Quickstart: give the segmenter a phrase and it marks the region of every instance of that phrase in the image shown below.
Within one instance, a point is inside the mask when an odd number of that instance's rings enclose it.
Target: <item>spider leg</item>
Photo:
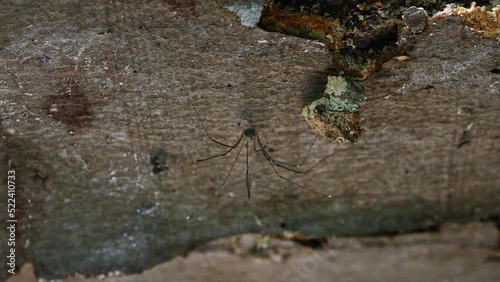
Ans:
[[[243,134],[241,134],[237,142],[233,146],[229,146],[230,148],[226,151],[222,153],[208,157],[200,159],[196,159],[195,162],[201,162],[212,159],[224,156],[231,152],[231,151],[239,145],[243,137]],[[241,152],[241,147],[240,150]],[[239,156],[239,151],[238,154]]]
[[[269,136],[267,140],[265,146],[264,144],[263,148],[266,148],[270,142],[271,138],[271,136]],[[255,143],[255,138],[254,140],[254,151],[256,152],[260,152],[262,149],[262,147],[259,149],[256,148]],[[272,121],[272,125],[270,129],[269,130],[269,135],[274,127],[274,118],[272,118],[271,121]]]
[[[185,157],[190,160],[190,161],[194,163],[198,161],[196,160],[195,160],[188,155],[184,152],[178,147],[175,145],[168,139],[162,135],[160,136],[173,147]]]
[[[308,173],[310,171],[316,167],[325,160],[333,155],[333,154],[328,155],[323,158],[319,161],[310,167],[306,169],[300,169],[300,165],[296,165],[288,163],[278,160],[274,159],[264,147],[262,151],[262,152],[265,158],[269,161],[274,165],[292,172],[304,174]],[[309,153],[310,149],[311,149],[313,144],[312,144],[306,154],[306,158]],[[262,143],[261,142],[258,136],[257,137],[257,141],[260,145]]]
[[[312,189],[306,186],[293,181],[280,174],[276,167],[277,166],[295,172],[302,173],[306,173],[306,172],[311,170],[312,168],[306,171],[294,170],[278,164],[276,162],[270,155],[265,148],[263,148],[261,144],[260,140],[257,135],[257,141],[261,147],[262,151],[262,152],[264,156],[271,166],[273,170],[278,177],[287,181],[301,188],[320,195],[326,197],[331,198],[334,196],[327,194],[323,193]]]
[[[249,152],[248,138],[246,141],[246,182],[248,198],[249,199],[251,198],[250,191],[250,175],[249,162],[249,158],[248,156]],[[255,147],[255,138],[254,140],[254,149]]]
[[[228,147],[232,147],[233,146],[218,141],[211,137],[206,128],[200,117],[200,116],[193,103],[191,97],[188,92],[188,98],[191,105],[196,114],[196,115],[202,126],[204,130],[207,137],[215,143],[222,146]],[[160,47],[162,46],[161,45],[154,37],[153,39],[165,57],[167,57],[167,55],[164,49]],[[148,26],[143,23],[143,22],[139,20],[140,23],[143,28],[152,36],[152,32],[149,30]],[[182,87],[184,91],[186,88],[182,82],[183,81],[179,81]]]
[[[243,147],[243,145],[241,145],[235,158],[229,171],[224,180],[219,186],[217,189],[217,191],[219,191],[225,183],[226,183],[230,176],[232,172],[240,154]],[[240,138],[235,146],[235,147],[231,148],[229,151],[233,149],[240,143],[242,137],[240,137]],[[247,144],[248,146],[248,143]]]
[[[268,145],[269,144],[270,138],[267,140],[265,145],[259,149],[256,148],[256,144],[255,139],[254,137],[254,142],[253,147],[255,152],[260,152],[263,148],[265,149]]]
[[[222,146],[232,148],[236,147],[238,145],[229,145],[221,142],[217,140],[212,137],[211,136],[208,131],[200,117],[200,116],[196,108],[193,103],[189,94],[189,100],[194,111],[196,115],[199,122],[200,122],[205,133],[208,138],[215,143]]]
[[[278,160],[274,159],[276,165],[277,165],[284,168],[283,166],[294,167],[298,168],[302,167],[302,166],[307,158],[312,148],[316,142],[319,136],[319,134],[317,134],[314,140],[311,144],[300,164],[295,164]],[[309,168],[308,171],[312,169],[313,168]],[[314,168],[317,164],[313,166]],[[320,163],[322,161],[321,159]]]

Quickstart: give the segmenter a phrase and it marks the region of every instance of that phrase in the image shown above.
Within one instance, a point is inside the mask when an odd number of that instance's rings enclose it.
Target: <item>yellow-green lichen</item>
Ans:
[[[328,82],[325,88],[323,97],[314,101],[303,109],[302,114],[310,126],[315,130],[328,139],[341,143],[355,142],[361,133],[359,107],[358,102],[365,100],[364,93],[364,88],[360,82],[344,76],[328,76]]]
[[[320,107],[325,108],[323,109],[329,111],[342,112],[356,112],[359,106],[355,103],[346,100],[335,97],[326,98],[328,97],[323,97],[314,101],[307,107],[309,112],[313,112]]]
[[[302,113],[309,125],[323,136],[333,141],[341,143],[355,142],[361,133],[360,116],[358,109],[359,105],[349,101],[335,97],[328,98],[324,97],[314,101],[303,109]]]
[[[334,97],[345,98],[357,101],[365,101],[364,93],[364,89],[361,82],[351,80],[342,76],[328,76],[328,82],[325,89],[324,94],[325,97]]]

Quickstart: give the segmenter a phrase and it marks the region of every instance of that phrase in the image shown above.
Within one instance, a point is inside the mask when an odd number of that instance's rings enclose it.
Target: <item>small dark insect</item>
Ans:
[[[221,184],[219,185],[217,190],[220,190],[229,178],[244,146],[246,147],[246,181],[247,195],[249,199],[251,198],[250,185],[251,187],[250,180],[249,151],[249,142],[253,140],[253,150],[257,153],[261,153],[268,162],[277,176],[282,179],[295,185],[301,188],[325,197],[332,198],[332,195],[319,192],[285,177],[278,171],[278,167],[295,173],[304,174],[309,172],[324,160],[331,155],[325,157],[314,165],[307,169],[301,169],[302,166],[319,135],[316,136],[300,164],[293,164],[278,160],[272,157],[267,149],[268,141],[264,145],[257,132],[254,128],[245,128],[234,145],[226,144],[215,139],[211,136],[199,116],[198,112],[194,106],[192,105],[199,121],[206,135],[211,141],[220,146],[228,148],[226,151],[218,154],[203,158],[194,160],[188,156],[183,152],[169,140],[167,138],[163,137],[166,141],[182,154],[189,159],[196,163],[207,161],[228,155],[228,154],[239,146],[236,156],[229,171]]]

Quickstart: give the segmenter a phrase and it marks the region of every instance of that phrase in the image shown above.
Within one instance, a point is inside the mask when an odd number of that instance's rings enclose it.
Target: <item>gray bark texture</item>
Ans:
[[[410,59],[389,61],[380,71],[363,82],[367,99],[361,107],[363,133],[356,144],[338,145],[319,138],[304,164],[306,168],[329,156],[305,175],[280,169],[280,174],[301,185],[335,196],[331,198],[321,197],[278,177],[261,153],[253,151],[253,141],[249,140],[249,153],[251,200],[247,198],[245,171],[246,146],[242,150],[227,183],[219,190],[239,151],[238,147],[226,156],[194,164],[191,160],[218,154],[228,149],[207,139],[201,121],[214,139],[234,145],[245,128],[254,128],[274,159],[298,164],[317,135],[302,118],[301,109],[322,94],[331,61],[328,51],[319,43],[241,26],[235,15],[210,1],[153,1],[146,2],[48,1],[38,4],[27,1],[13,1],[2,8],[0,36],[0,171],[2,187],[0,220],[5,223],[7,170],[16,171],[17,237],[18,265],[31,260],[39,277],[56,278],[72,273],[97,274],[115,270],[136,273],[216,238],[244,232],[282,233],[289,230],[314,236],[390,234],[432,228],[446,222],[466,222],[500,215],[500,126],[499,41],[479,37],[454,17],[433,20],[428,30],[407,40],[406,54]],[[3,255],[7,233],[2,227],[0,241]]]

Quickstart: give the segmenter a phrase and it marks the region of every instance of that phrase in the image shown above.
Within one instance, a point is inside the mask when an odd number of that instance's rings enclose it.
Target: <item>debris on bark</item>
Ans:
[[[325,43],[331,51],[333,73],[338,74],[337,78],[353,80],[364,80],[381,68],[382,64],[405,51],[409,34],[420,34],[428,28],[430,20],[427,11],[436,13],[436,17],[445,17],[451,15],[459,15],[464,23],[470,26],[478,33],[486,37],[497,37],[500,33],[499,21],[500,7],[496,7],[489,11],[484,7],[477,8],[473,1],[470,10],[450,3],[443,12],[438,12],[445,5],[447,1],[407,1],[403,4],[398,1],[377,2],[369,1],[293,1],[271,0],[265,4],[258,26],[266,30],[317,40]],[[330,94],[341,90],[343,86],[331,83],[330,79],[323,98],[317,100],[304,108],[302,113],[309,125],[323,136],[341,143],[353,142],[361,135],[360,115],[357,110],[359,105],[352,101],[341,99]],[[358,90],[354,93],[363,93],[362,86]],[[347,97],[358,101],[356,97]]]
[[[428,9],[435,12],[442,7],[441,1],[407,1],[403,4],[398,1],[379,2],[367,1],[292,1],[273,0],[266,3],[258,26],[266,30],[317,40],[325,43],[331,49],[333,69],[337,72],[341,72],[361,80],[365,79],[379,69],[383,63],[391,59],[397,52],[398,31],[403,25],[402,15],[407,8],[413,6],[423,7],[418,9]],[[416,29],[420,30],[426,26],[425,21]],[[421,14],[417,12],[418,18],[413,18],[420,21]]]
[[[404,12],[402,17],[404,22],[408,27],[410,32],[418,34],[422,33],[428,26],[429,24],[429,17],[425,10],[422,8],[413,6],[409,8]]]
[[[450,16],[454,15],[459,16],[464,24],[472,28],[473,31],[482,36],[489,38],[500,38],[500,7],[498,4],[490,10],[492,11],[488,11],[486,7],[477,7],[474,1],[469,8],[460,7],[455,4],[451,4],[447,5],[445,9],[434,16],[436,18],[441,18]]]

